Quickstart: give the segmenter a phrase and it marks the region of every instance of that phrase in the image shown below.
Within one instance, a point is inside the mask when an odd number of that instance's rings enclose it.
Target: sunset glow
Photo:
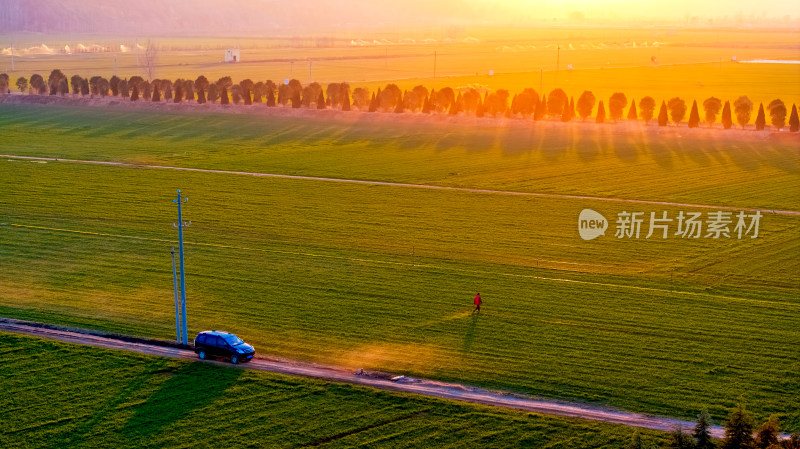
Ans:
[[[800,449],[800,1],[772,0],[504,0],[0,0],[0,447],[85,448],[394,448]]]

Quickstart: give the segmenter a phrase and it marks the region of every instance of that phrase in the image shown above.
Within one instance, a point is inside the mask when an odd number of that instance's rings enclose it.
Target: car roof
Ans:
[[[226,331],[216,330],[206,330],[208,331],[203,331],[198,334],[203,334],[222,335],[235,335],[231,333]]]

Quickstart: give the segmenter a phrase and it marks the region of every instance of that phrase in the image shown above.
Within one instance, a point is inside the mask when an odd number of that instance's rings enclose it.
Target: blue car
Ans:
[[[242,362],[248,362],[254,357],[255,353],[254,347],[246,343],[234,334],[223,331],[215,330],[200,332],[194,340],[194,349],[200,359],[215,358],[222,358],[229,359],[233,365]]]

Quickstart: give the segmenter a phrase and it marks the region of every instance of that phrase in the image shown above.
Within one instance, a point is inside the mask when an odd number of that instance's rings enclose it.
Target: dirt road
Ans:
[[[672,202],[575,195],[548,193],[525,192],[470,188],[378,181],[307,176],[249,172],[155,165],[137,164],[121,162],[68,159],[45,157],[6,155],[0,154],[0,158],[49,162],[61,162],[104,165],[125,167],[159,169],[248,176],[312,181],[375,185],[408,188],[489,194],[566,199],[593,200],[610,202],[642,204],[665,206],[700,208],[720,210],[743,211],[768,213],[781,215],[800,216],[800,211],[748,208]]]
[[[393,380],[393,376],[384,375],[360,374],[339,368],[303,363],[256,358],[251,363],[235,366],[242,369],[252,369],[289,375],[315,378],[366,386],[379,389],[415,394],[544,414],[572,417],[665,431],[670,431],[679,426],[687,431],[694,427],[694,423],[666,417],[660,417],[579,404],[537,398],[457,384],[403,377]],[[126,341],[117,336],[99,335],[52,327],[45,328],[33,323],[0,318],[0,331],[23,334],[73,343],[181,359],[198,360],[194,352],[190,349],[179,347],[171,342]],[[724,430],[716,425],[712,430],[712,435],[719,438],[724,437]],[[207,362],[233,366],[224,362]]]

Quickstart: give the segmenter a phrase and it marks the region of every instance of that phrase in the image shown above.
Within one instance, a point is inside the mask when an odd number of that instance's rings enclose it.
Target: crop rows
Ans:
[[[412,183],[529,192],[567,194],[756,208],[800,210],[800,154],[793,139],[761,139],[746,131],[722,135],[695,134],[621,125],[598,129],[592,125],[550,123],[539,126],[474,126],[470,124],[371,121],[368,117],[352,120],[251,115],[195,114],[0,105],[0,129],[4,137],[3,153],[8,154],[125,162],[253,172]]]
[[[797,216],[764,214],[760,238],[643,239],[614,239],[613,216],[627,208],[676,216],[682,207],[342,183],[58,162],[2,161],[0,168],[0,315],[168,338],[174,335],[170,249],[175,243],[173,197],[177,187],[187,192],[187,279],[190,332],[221,327],[241,334],[264,354],[443,379],[691,419],[706,406],[719,421],[741,396],[760,417],[777,412],[787,429],[797,428],[799,409],[790,400],[798,391],[798,292],[800,267]],[[12,154],[126,161],[206,168],[559,193],[797,210],[797,152],[791,145],[773,142],[697,140],[696,147],[675,138],[659,145],[654,137],[617,133],[574,140],[552,130],[539,149],[507,152],[515,140],[478,129],[474,138],[498,142],[484,150],[470,138],[451,134],[436,141],[434,129],[423,129],[407,149],[392,140],[404,125],[386,126],[388,134],[336,125],[301,124],[281,130],[285,122],[259,123],[257,118],[196,117],[111,113],[105,126],[68,127],[69,118],[93,121],[94,111],[62,116],[53,111],[33,108],[3,115],[10,144],[3,151]],[[595,209],[612,221],[606,236],[586,243],[577,236],[577,215],[583,207]],[[487,301],[481,316],[470,315],[470,299],[479,290]],[[238,137],[218,140],[225,125],[202,125],[217,120],[234,127]],[[581,158],[582,151],[598,144],[607,157]],[[654,162],[641,145],[650,145],[671,162]]]

